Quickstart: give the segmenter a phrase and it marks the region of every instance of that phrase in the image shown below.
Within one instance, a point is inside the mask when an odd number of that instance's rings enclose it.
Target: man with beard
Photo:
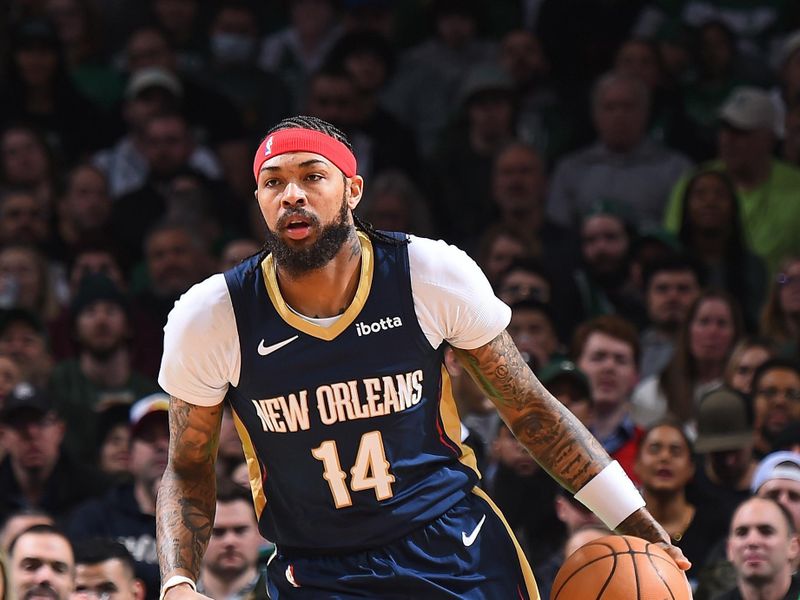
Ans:
[[[130,339],[132,335],[128,300],[106,274],[94,273],[85,276],[81,281],[71,307],[74,338],[78,348],[77,356],[63,361],[56,365],[50,381],[50,390],[59,407],[67,425],[65,444],[75,456],[89,462],[94,462],[97,445],[96,412],[112,404],[131,404],[137,399],[159,390],[156,383],[133,369],[131,363]]]
[[[162,393],[155,393],[138,400],[130,409],[131,434],[129,467],[132,477],[132,483],[124,483],[114,487],[105,495],[97,499],[90,500],[77,507],[70,519],[67,530],[72,540],[76,542],[97,536],[114,539],[123,543],[132,555],[136,563],[136,576],[144,582],[146,589],[146,599],[153,600],[158,597],[159,581],[155,537],[156,533],[155,512],[156,497],[167,461],[169,434],[167,421],[168,397]]]
[[[674,254],[658,260],[645,266],[643,277],[643,284],[645,295],[645,302],[649,324],[640,335],[641,352],[640,377],[644,378],[661,373],[671,359],[678,334],[692,304],[699,294],[701,287],[701,274],[696,262],[687,256]]]
[[[225,396],[232,405],[247,456],[252,492],[262,536],[275,542],[278,548],[268,565],[270,598],[301,599],[343,594],[350,597],[499,598],[539,598],[532,572],[498,511],[477,485],[474,454],[460,443],[462,430],[444,366],[445,340],[494,404],[517,437],[544,467],[617,530],[660,542],[684,568],[690,565],[647,511],[633,485],[574,416],[539,384],[505,331],[510,309],[497,299],[476,264],[447,243],[397,233],[377,232],[352,217],[365,185],[346,136],[327,122],[303,116],[286,119],[270,130],[256,152],[253,166],[258,204],[270,232],[265,250],[226,273],[214,275],[186,292],[169,315],[159,382],[170,394],[170,460],[159,492],[157,521],[163,597],[168,600],[208,598],[195,590],[201,563],[213,526],[215,503],[214,467]],[[613,506],[597,502],[613,496]]]
[[[4,246],[10,244],[31,244],[46,252],[51,237],[50,214],[41,201],[32,192],[21,189],[9,189],[0,195],[0,243]]]
[[[800,422],[800,365],[792,359],[774,358],[768,360],[755,370],[752,385],[756,435],[755,446],[756,456],[760,458],[778,449],[776,445],[777,438],[787,426]]]
[[[229,483],[218,490],[214,524],[198,582],[198,590],[211,598],[233,600],[266,600],[266,569],[259,566],[260,547],[265,543],[260,535],[250,493],[246,489],[234,484]]]
[[[800,580],[793,574],[793,566],[800,551],[797,533],[788,511],[774,500],[765,498],[750,498],[738,507],[731,521],[726,554],[736,570],[736,589],[720,596],[715,600],[796,600],[800,591]]]
[[[0,426],[4,432],[0,440],[7,454],[5,460],[0,465],[0,519],[4,519],[15,512],[28,507],[38,508],[57,518],[64,517],[79,503],[104,491],[105,483],[96,470],[75,460],[60,446],[64,436],[64,423],[57,415],[50,397],[27,383],[19,383],[9,394],[0,413]]]
[[[581,302],[584,319],[606,314],[618,314],[638,326],[644,324],[645,316],[640,292],[631,279],[630,266],[630,256],[634,235],[619,204],[612,200],[604,200],[593,207],[590,213],[583,219],[580,232],[583,267],[574,272],[574,282]]]
[[[135,577],[135,564],[132,556],[122,543],[105,538],[90,538],[75,545],[75,589],[70,600],[87,600],[93,598],[113,598],[113,600],[145,600],[145,591],[143,583]]]
[[[40,524],[27,529],[18,535],[11,543],[9,554],[12,587],[10,597],[19,600],[68,600],[74,587],[75,567],[73,550],[69,541],[63,533],[53,526]]]

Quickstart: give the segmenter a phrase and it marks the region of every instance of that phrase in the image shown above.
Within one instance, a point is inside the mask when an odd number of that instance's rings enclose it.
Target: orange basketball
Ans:
[[[551,592],[550,600],[691,600],[691,594],[684,574],[665,551],[655,544],[640,538],[631,536],[609,535],[589,542],[570,555],[557,573]]]

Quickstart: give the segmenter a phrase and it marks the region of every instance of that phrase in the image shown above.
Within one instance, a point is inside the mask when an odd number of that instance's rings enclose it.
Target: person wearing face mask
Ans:
[[[259,31],[259,20],[251,5],[236,0],[219,6],[209,26],[209,41],[210,57],[208,68],[197,74],[205,83],[227,97],[235,106],[242,117],[247,131],[262,131],[270,124],[288,115],[290,110],[290,94],[282,79],[272,72],[261,69],[256,64],[258,42],[263,32]]]

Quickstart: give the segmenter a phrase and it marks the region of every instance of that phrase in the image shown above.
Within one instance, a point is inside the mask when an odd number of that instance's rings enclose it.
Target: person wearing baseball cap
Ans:
[[[156,524],[155,519],[155,507],[156,497],[167,462],[167,448],[169,443],[168,416],[169,397],[162,391],[141,398],[131,406],[129,414],[131,433],[129,467],[133,481],[121,483],[111,488],[106,495],[86,502],[75,510],[67,528],[70,538],[77,541],[97,536],[128,540],[136,565],[136,575],[143,580],[148,591],[148,598],[156,597],[160,579],[155,549]]]
[[[101,406],[116,402],[130,405],[134,400],[159,389],[155,381],[134,369],[131,345],[133,330],[131,323],[129,300],[116,284],[103,273],[90,273],[81,278],[70,307],[73,339],[77,350],[74,358],[65,359],[56,365],[49,386],[67,424],[66,444],[76,456],[86,461],[95,461],[95,440],[98,432],[97,413]]]
[[[65,426],[56,411],[51,397],[43,390],[35,387],[29,383],[19,383],[7,396],[0,415],[0,424],[4,431],[2,442],[7,455],[0,465],[0,515],[6,515],[25,507],[35,507],[46,511],[55,517],[64,517],[79,503],[90,497],[102,493],[106,486],[105,481],[96,470],[75,460],[62,446]]]
[[[132,405],[130,412],[131,435],[135,438],[145,438],[152,437],[152,432],[150,428],[153,424],[166,423],[166,419],[169,407],[169,397],[161,391],[142,398]]]
[[[546,365],[536,373],[542,384],[584,424],[589,427],[591,423],[591,417],[593,404],[590,384],[586,374],[577,367],[574,362],[565,359],[561,360],[557,359]]]
[[[171,96],[174,100],[179,101],[183,95],[183,87],[179,79],[173,74],[165,69],[154,67],[149,67],[132,74],[125,88],[125,98],[132,99],[152,91],[158,90]]]
[[[768,455],[758,464],[751,483],[751,491],[756,495],[763,498],[772,498],[785,507],[791,513],[796,528],[800,530],[800,453],[789,451],[778,451]]]
[[[697,462],[698,466],[690,492],[705,496],[715,501],[721,513],[730,517],[738,504],[750,495],[750,487],[756,463],[752,453],[755,438],[753,426],[745,398],[739,393],[724,387],[720,387],[708,393],[701,399],[697,414],[697,437],[695,441],[695,451],[700,455]]]
[[[0,354],[8,356],[18,365],[21,373],[21,379],[39,387],[45,387],[49,380],[53,366],[53,358],[50,348],[48,332],[42,321],[35,313],[23,308],[10,308],[0,312]]]
[[[768,92],[752,86],[740,86],[733,90],[718,112],[717,157],[702,167],[724,170],[734,182],[738,194],[743,228],[754,252],[765,260],[774,270],[783,256],[800,253],[800,239],[787,224],[800,222],[800,204],[797,200],[797,191],[800,187],[800,169],[774,157],[773,151],[781,131],[780,117]],[[677,231],[681,225],[683,200],[690,176],[683,176],[673,188],[665,215],[666,226],[672,231]]]
[[[719,120],[725,126],[745,131],[754,131],[759,130],[770,131],[777,136],[780,131],[780,125],[776,111],[768,93],[762,89],[750,86],[741,86],[732,93],[722,106],[719,112]]]

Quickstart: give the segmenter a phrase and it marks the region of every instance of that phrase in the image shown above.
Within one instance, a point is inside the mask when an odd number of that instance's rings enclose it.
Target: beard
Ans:
[[[221,580],[231,581],[236,579],[247,571],[251,566],[244,558],[240,556],[241,560],[236,565],[223,566],[220,562],[222,561],[210,561],[207,566],[208,569]]]
[[[49,597],[55,600],[62,600],[62,598],[52,586],[45,582],[37,585],[33,588],[26,591],[22,598],[24,600],[35,597]]]
[[[322,227],[318,239],[312,244],[305,248],[294,248],[281,239],[277,234],[267,228],[266,236],[266,248],[272,253],[276,265],[292,276],[298,276],[322,268],[332,260],[350,237],[353,231],[353,225],[348,222],[348,208],[346,195],[343,194],[340,210],[335,220],[329,224]],[[296,208],[286,212],[276,224],[276,230],[279,230],[295,217],[301,217],[309,222],[310,227],[319,227],[320,223],[317,217],[301,208]]]
[[[601,289],[614,289],[624,284],[629,275],[629,261],[625,259],[616,259],[609,257],[605,257],[597,264],[587,264],[587,270],[594,281]]]
[[[90,339],[84,339],[80,341],[82,351],[89,355],[98,362],[105,363],[115,356],[119,350],[125,346],[125,340],[121,339],[110,341],[96,342]]]

